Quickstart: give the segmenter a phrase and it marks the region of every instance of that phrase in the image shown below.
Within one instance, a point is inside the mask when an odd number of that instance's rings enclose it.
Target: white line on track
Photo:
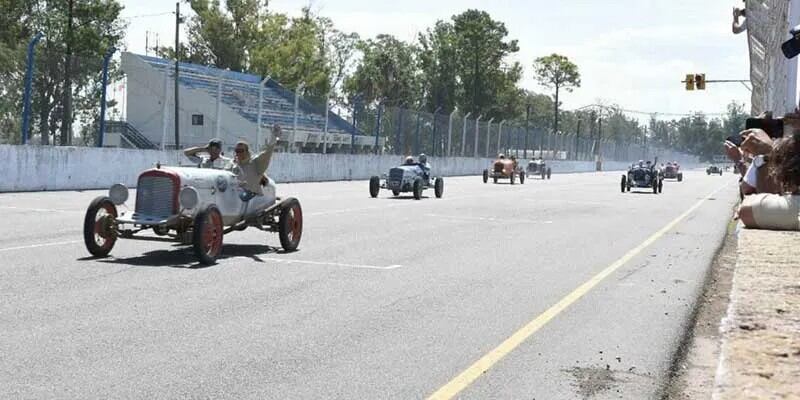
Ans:
[[[54,242],[22,246],[5,248],[0,248],[0,252],[28,249],[44,247],[53,246],[81,243],[81,240],[74,240],[70,241]]]
[[[510,223],[532,223],[551,224],[554,222],[552,221],[532,220],[528,219],[506,219],[486,217],[473,217],[457,216],[437,214],[426,214],[426,216],[430,217],[446,219],[452,220],[471,221],[491,222]]]
[[[71,210],[57,209],[35,208],[22,207],[10,206],[0,206],[0,209],[20,210],[23,211],[46,212],[82,212],[82,210]]]
[[[401,265],[380,266],[364,265],[340,263],[297,260],[293,260],[278,258],[261,258],[262,260],[286,264],[302,264],[322,266],[340,267],[347,268],[359,269],[382,270],[384,271],[402,268]]]

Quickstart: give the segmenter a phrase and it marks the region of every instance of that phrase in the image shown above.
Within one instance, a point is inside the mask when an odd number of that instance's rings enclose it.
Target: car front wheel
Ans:
[[[224,227],[221,213],[215,205],[208,205],[199,212],[194,218],[193,235],[193,244],[194,252],[201,264],[207,265],[211,265],[215,264],[218,257],[221,253],[223,245],[223,234]]]
[[[435,179],[434,189],[436,198],[442,198],[443,194],[444,186],[444,182],[443,178],[439,177]]]
[[[85,245],[90,254],[96,257],[107,257],[112,249],[117,239],[116,232],[115,222],[117,215],[117,211],[116,207],[108,197],[97,197],[90,204],[85,215],[83,231]]]
[[[422,179],[418,178],[414,181],[413,186],[413,193],[414,199],[419,200],[421,200],[422,196],[423,188],[423,184]]]
[[[287,198],[281,207],[281,213],[279,217],[279,238],[282,248],[287,252],[292,252],[297,250],[303,231],[303,221],[302,208],[299,201],[294,198]]]
[[[380,188],[380,178],[376,176],[370,177],[369,188],[370,197],[375,198],[378,196]]]

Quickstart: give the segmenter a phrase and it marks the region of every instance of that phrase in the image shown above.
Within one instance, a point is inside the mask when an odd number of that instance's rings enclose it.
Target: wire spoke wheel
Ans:
[[[302,236],[303,228],[303,217],[302,208],[298,200],[294,198],[287,199],[282,207],[279,219],[279,237],[281,245],[285,251],[290,252],[295,251],[299,245]]]
[[[209,265],[213,265],[221,253],[223,245],[224,227],[221,213],[215,206],[211,205],[204,208],[195,216],[193,230],[193,248],[198,259],[202,264]]]
[[[116,207],[110,199],[106,197],[97,197],[90,205],[87,210],[84,221],[84,242],[87,249],[94,257],[106,257],[112,249],[117,239],[116,224],[117,212]]]

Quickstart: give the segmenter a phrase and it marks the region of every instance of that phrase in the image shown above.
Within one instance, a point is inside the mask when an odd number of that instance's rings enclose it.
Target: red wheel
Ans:
[[[91,202],[87,210],[84,221],[84,241],[87,249],[94,257],[105,257],[109,254],[117,239],[115,222],[117,215],[116,207],[108,197],[98,197]]]
[[[287,198],[282,206],[279,221],[279,238],[282,248],[288,252],[292,252],[296,250],[300,242],[302,236],[303,224],[302,208],[298,200],[294,198]]]
[[[201,263],[207,265],[211,265],[215,263],[217,258],[221,252],[223,245],[223,232],[224,228],[221,214],[215,206],[207,206],[195,216],[193,231],[193,245],[195,253]]]

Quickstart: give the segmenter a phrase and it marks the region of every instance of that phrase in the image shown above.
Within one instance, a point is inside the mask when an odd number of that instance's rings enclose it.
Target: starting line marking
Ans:
[[[427,398],[428,400],[451,399],[455,397],[504,358],[557,316],[579,300],[617,270],[674,228],[692,213],[698,209],[709,199],[729,185],[725,184],[700,200],[687,210],[637,246],[629,251],[616,261],[576,288],[552,306],[515,332],[496,347],[469,366]]]
[[[47,243],[30,245],[14,247],[0,249],[0,252],[19,250],[36,248],[43,247],[63,245],[81,243],[81,240],[73,240],[71,241],[67,241]]]
[[[426,214],[426,216],[430,217],[448,219],[452,220],[473,221],[497,222],[502,223],[531,223],[552,224],[553,221],[530,220],[528,219],[513,219],[485,217],[477,217],[455,216],[446,215],[438,214]]]
[[[358,269],[381,270],[386,271],[402,268],[402,265],[392,265],[383,267],[379,266],[340,263],[326,262],[311,261],[299,260],[293,260],[278,258],[261,258],[262,260],[286,264],[302,264],[323,266],[340,267]]]

